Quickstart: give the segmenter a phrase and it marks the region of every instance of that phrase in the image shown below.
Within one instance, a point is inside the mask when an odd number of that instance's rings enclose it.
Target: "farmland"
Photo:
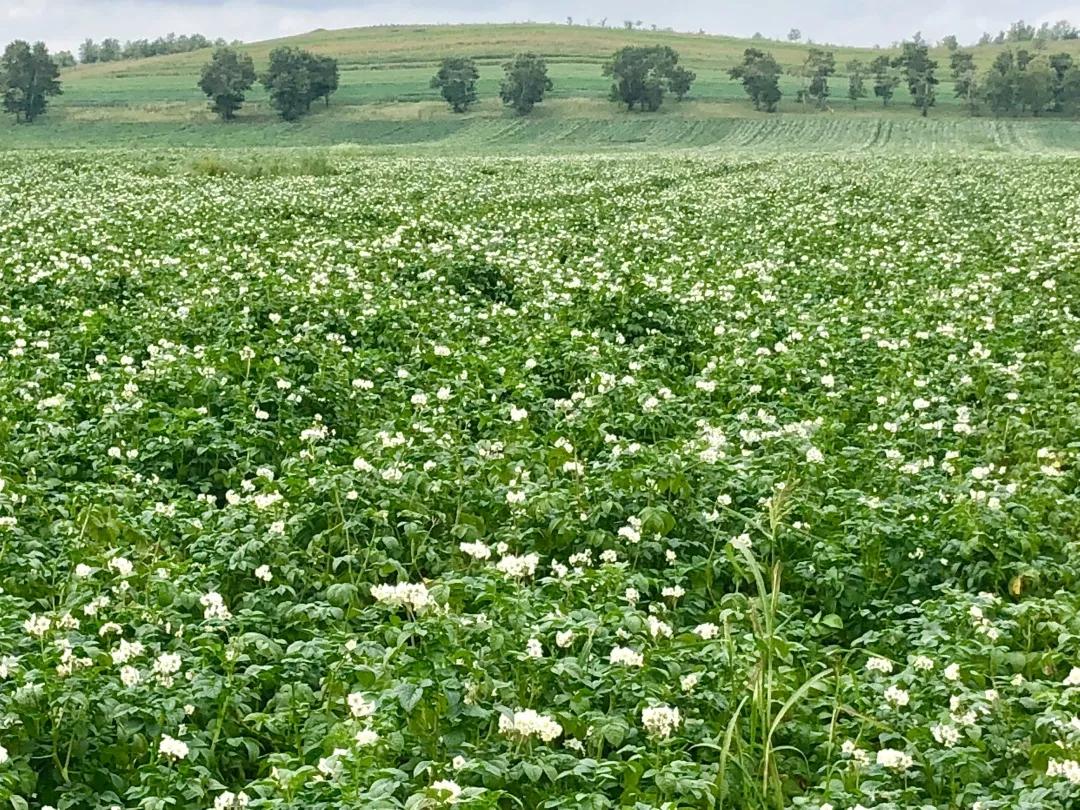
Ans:
[[[121,149],[138,145],[152,149],[151,157],[178,143],[195,151],[234,150],[240,154],[250,147],[313,147],[332,143],[336,151],[438,156],[450,153],[467,155],[578,154],[703,150],[719,154],[752,155],[815,153],[905,155],[932,152],[958,153],[1075,154],[1080,150],[1080,122],[1068,120],[919,119],[907,110],[904,115],[860,115],[818,116],[800,114],[769,116],[686,114],[688,109],[654,115],[613,113],[610,103],[551,102],[527,120],[503,115],[455,117],[441,109],[424,118],[402,118],[397,107],[378,115],[351,117],[342,109],[327,117],[318,113],[295,124],[268,120],[241,132],[242,143],[237,144],[237,129],[212,123],[185,123],[172,120],[122,119],[115,113],[89,121],[43,118],[32,127],[9,127],[7,147],[18,148]]]
[[[1080,601],[1078,585],[1080,370],[1080,161],[1054,153],[1072,142],[1068,123],[848,119],[831,125],[796,117],[675,124],[686,152],[499,157],[414,148],[409,157],[356,150],[14,150],[0,155],[0,803],[37,808],[556,808],[1071,808],[1080,794]],[[491,146],[512,138],[603,147],[606,132],[653,138],[617,121],[574,133],[537,123],[487,124]],[[822,154],[849,138],[859,157]]]
[[[794,100],[806,83],[802,70],[809,44],[669,32],[558,25],[510,25],[387,26],[316,32],[242,46],[262,71],[274,46],[294,46],[339,60],[342,81],[328,108],[320,105],[298,123],[280,121],[260,84],[251,89],[236,121],[225,126],[215,119],[197,85],[201,66],[210,58],[207,51],[80,66],[62,72],[63,94],[52,99],[48,113],[29,127],[20,127],[7,117],[0,121],[0,148],[181,147],[355,146],[400,152],[452,149],[481,154],[504,152],[628,151],[709,147],[730,152],[754,147],[766,151],[855,151],[866,145],[896,151],[1076,151],[1080,146],[1080,122],[1061,114],[1044,119],[971,117],[951,82],[948,50],[938,47],[930,51],[939,64],[937,99],[931,115],[940,125],[917,121],[905,83],[887,108],[870,94],[854,107],[847,97],[846,63],[898,53],[894,48],[833,47],[837,66],[826,111]],[[610,83],[600,69],[613,52],[625,45],[670,45],[698,76],[686,101],[666,103],[658,113],[630,112],[606,100]],[[497,97],[504,61],[527,49],[546,58],[554,89],[527,119],[503,108]],[[747,47],[768,49],[783,69],[779,120],[754,112],[740,85],[727,75]],[[463,115],[451,112],[428,83],[443,56],[467,56],[477,61],[479,103]],[[971,48],[975,65],[984,71],[1007,46],[988,45]],[[1080,61],[1080,39],[1050,43],[1046,53],[1066,52]]]

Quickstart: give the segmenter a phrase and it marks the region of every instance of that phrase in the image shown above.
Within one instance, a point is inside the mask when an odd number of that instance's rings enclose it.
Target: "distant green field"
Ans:
[[[44,143],[63,148],[97,148],[118,146],[222,148],[352,145],[378,150],[429,152],[499,153],[711,149],[719,152],[798,153],[898,152],[916,154],[934,152],[981,153],[1051,153],[1080,151],[1080,122],[944,118],[927,120],[897,116],[853,115],[784,115],[751,117],[615,116],[604,118],[542,116],[528,119],[442,116],[409,120],[349,118],[342,115],[318,114],[291,125],[268,118],[264,123],[222,126],[168,121],[100,121],[88,124],[50,121],[32,129],[27,127],[12,131],[7,145],[33,148]]]
[[[64,94],[55,100],[48,114],[32,126],[17,126],[7,117],[0,124],[0,148],[150,145],[203,147],[336,144],[446,146],[491,150],[605,148],[683,148],[692,146],[840,151],[854,147],[984,150],[1080,148],[1077,124],[1063,120],[1002,122],[970,119],[946,80],[940,85],[932,119],[949,119],[946,125],[918,121],[903,87],[888,109],[871,97],[860,102],[856,110],[846,97],[847,77],[833,78],[831,108],[822,112],[794,101],[803,80],[798,74],[808,45],[701,35],[591,27],[531,25],[496,25],[381,27],[324,31],[245,46],[261,68],[271,47],[289,43],[336,57],[341,65],[341,86],[328,109],[319,108],[298,124],[282,124],[269,108],[263,89],[255,87],[235,124],[223,125],[212,118],[196,85],[199,69],[209,56],[207,51],[141,60],[78,67],[63,73]],[[669,102],[656,114],[629,113],[606,100],[609,83],[601,74],[601,64],[615,49],[629,43],[669,44],[699,76],[686,103]],[[528,120],[519,120],[500,106],[497,95],[503,60],[525,49],[545,55],[555,87],[550,97]],[[770,49],[784,66],[782,116],[755,114],[738,84],[726,74],[747,46]],[[451,114],[428,83],[439,57],[453,54],[473,55],[480,63],[479,104],[466,115]],[[853,58],[868,61],[888,49],[835,48],[839,72]],[[999,48],[990,45],[976,49],[978,62],[987,65]],[[1080,56],[1080,42],[1053,43],[1052,50],[1070,50]],[[947,52],[936,53],[946,75]]]

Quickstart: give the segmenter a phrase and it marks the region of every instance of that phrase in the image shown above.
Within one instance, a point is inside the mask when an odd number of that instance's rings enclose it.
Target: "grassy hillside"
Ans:
[[[793,71],[802,66],[809,45],[771,40],[757,40],[713,35],[546,24],[489,24],[481,25],[387,26],[315,31],[291,37],[249,44],[242,47],[259,63],[265,63],[271,49],[285,43],[336,57],[344,68],[386,69],[391,67],[430,66],[444,55],[464,55],[495,64],[518,52],[529,50],[545,55],[551,62],[598,66],[612,51],[626,44],[667,44],[679,51],[685,63],[699,72],[724,71],[738,61],[745,47],[759,47],[771,51],[785,69]],[[132,61],[84,66],[72,70],[73,78],[110,77],[194,76],[206,57],[205,51]],[[882,53],[892,53],[890,49],[829,46],[836,54],[839,68],[852,59],[868,60]],[[988,65],[1003,46],[990,45],[973,48],[980,65]],[[1052,51],[1068,51],[1080,56],[1080,40],[1051,44]],[[933,53],[942,65],[947,63],[948,51],[938,47]]]
[[[342,84],[329,109],[319,109],[298,125],[278,122],[260,87],[253,89],[237,123],[223,127],[209,113],[195,82],[208,51],[105,64],[80,66],[63,73],[64,91],[46,117],[32,127],[17,127],[7,119],[0,126],[0,146],[59,146],[147,144],[182,145],[331,144],[350,141],[369,144],[469,142],[499,147],[575,145],[581,132],[593,133],[583,141],[592,144],[642,144],[679,147],[691,142],[723,145],[740,126],[779,132],[798,127],[814,134],[802,147],[831,145],[837,117],[855,119],[854,130],[876,132],[881,121],[898,123],[906,132],[927,134],[935,130],[908,122],[915,115],[902,88],[889,110],[867,98],[855,111],[845,97],[847,81],[840,75],[833,80],[833,109],[824,113],[803,108],[792,100],[802,81],[797,75],[808,45],[715,36],[576,26],[522,24],[378,27],[322,31],[244,46],[262,68],[272,47],[291,43],[339,59]],[[666,104],[660,114],[627,113],[605,100],[608,84],[599,68],[616,48],[630,44],[671,44],[698,76],[689,102]],[[526,122],[501,109],[496,98],[503,60],[526,49],[546,56],[555,87],[550,99]],[[726,76],[745,48],[754,44],[772,51],[784,67],[784,118],[764,125],[753,112],[739,85]],[[481,104],[464,117],[451,114],[427,84],[439,57],[460,54],[479,60]],[[1026,141],[1072,144],[1075,127],[1066,122],[1023,122],[1010,122],[1006,128],[1039,133]],[[967,117],[947,81],[942,83],[934,117]],[[998,122],[971,122],[974,146],[997,143]],[[869,60],[888,50],[834,48],[840,70],[852,59]],[[976,48],[979,62],[988,65],[999,47]],[[1080,42],[1055,43],[1054,50],[1071,50],[1080,58]],[[942,66],[947,65],[947,52],[936,53]]]

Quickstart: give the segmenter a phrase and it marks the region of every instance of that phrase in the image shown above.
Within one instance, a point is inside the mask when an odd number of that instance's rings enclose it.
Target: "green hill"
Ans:
[[[744,140],[736,132],[808,133],[805,139],[787,137],[774,143],[779,148],[846,148],[875,139],[884,121],[890,131],[912,132],[915,146],[936,129],[911,122],[915,115],[902,88],[887,110],[870,97],[853,110],[846,98],[846,78],[834,77],[832,110],[820,112],[795,103],[794,97],[803,80],[798,76],[808,45],[707,35],[562,25],[513,24],[509,25],[390,26],[323,31],[243,46],[262,68],[272,47],[294,44],[339,59],[342,84],[329,109],[320,109],[298,124],[283,124],[270,111],[261,88],[253,89],[237,123],[222,126],[211,115],[195,84],[209,51],[76,67],[63,73],[64,91],[44,118],[31,127],[0,123],[0,147],[122,145],[205,146],[364,144],[442,144],[489,149],[543,148],[730,145]],[[683,63],[699,74],[689,101],[669,101],[658,114],[627,113],[606,100],[608,84],[599,67],[614,50],[626,44],[667,44],[679,50]],[[496,96],[503,60],[526,49],[546,56],[555,87],[550,99],[525,122],[499,106]],[[785,69],[783,115],[766,120],[752,111],[740,88],[726,73],[750,45],[771,50]],[[427,84],[437,61],[445,55],[471,55],[481,64],[480,103],[466,115],[452,115]],[[1024,133],[1020,142],[1080,148],[1078,125],[1067,121],[1023,122],[965,121],[952,129],[971,133],[971,144],[996,146],[1001,128]],[[942,82],[934,118],[967,119],[948,82]],[[890,50],[835,47],[839,72],[852,59],[870,60]],[[988,65],[1001,46],[976,47],[978,63]],[[1052,43],[1050,52],[1071,51],[1080,59],[1080,41]],[[948,59],[942,48],[935,53],[945,75]],[[935,149],[969,145],[931,142]],[[851,130],[859,136],[837,138],[835,133]],[[753,140],[769,147],[771,136]]]

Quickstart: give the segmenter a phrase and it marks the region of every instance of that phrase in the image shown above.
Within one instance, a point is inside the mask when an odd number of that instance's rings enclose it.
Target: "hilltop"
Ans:
[[[846,97],[845,65],[854,58],[869,61],[892,50],[833,46],[839,73],[833,80],[833,102],[828,112],[811,111],[793,102],[808,44],[699,34],[546,24],[383,26],[325,31],[243,45],[261,70],[274,46],[293,45],[339,59],[342,83],[330,106],[298,124],[277,122],[260,88],[252,91],[237,123],[225,127],[215,122],[195,84],[209,50],[127,61],[77,66],[63,72],[64,91],[46,117],[32,128],[0,124],[0,139],[14,146],[56,146],[149,144],[189,146],[424,143],[442,143],[450,134],[461,143],[481,143],[485,148],[564,140],[573,147],[574,131],[596,144],[698,145],[722,142],[738,119],[751,119],[751,128],[811,130],[809,145],[829,143],[828,128],[835,128],[839,117],[856,119],[855,129],[875,133],[882,118],[921,138],[903,87],[888,110],[869,97],[854,110]],[[605,99],[609,82],[601,74],[600,65],[616,49],[627,44],[669,44],[699,76],[687,102],[666,104],[659,114],[626,113]],[[529,121],[519,121],[496,101],[501,62],[521,51],[533,51],[547,58],[555,90]],[[763,125],[728,72],[748,46],[770,50],[784,69],[782,117]],[[480,103],[465,116],[451,114],[427,84],[437,61],[448,54],[475,57],[480,67]],[[1072,142],[1073,122],[1004,122],[1021,130],[1053,128],[1050,141]],[[934,118],[958,118],[964,115],[947,80],[941,82]],[[981,132],[975,141],[1000,141],[992,128],[1001,122],[963,122]],[[974,47],[977,64],[988,65],[1003,46]],[[1069,51],[1080,57],[1080,41],[1050,43],[1050,52]],[[948,51],[935,48],[942,78],[947,79]]]
[[[840,68],[851,59],[869,60],[884,53],[895,53],[896,49],[857,47],[820,43],[780,41],[763,38],[741,38],[711,34],[575,25],[521,23],[513,24],[429,25],[392,25],[316,31],[288,37],[245,44],[239,47],[264,65],[272,48],[288,44],[337,58],[344,68],[382,69],[398,66],[433,66],[443,55],[470,56],[482,63],[497,64],[516,53],[533,50],[556,64],[599,65],[616,49],[627,44],[661,44],[676,48],[688,64],[700,71],[723,71],[734,65],[748,46],[770,50],[786,71],[796,71],[802,64],[808,48],[815,45],[835,51]],[[71,71],[72,78],[194,75],[207,56],[206,50],[144,59],[82,66]],[[994,44],[970,47],[981,66],[989,65],[998,52],[1010,46]],[[1080,56],[1080,39],[1051,43],[1049,50],[1071,52]],[[947,65],[948,52],[943,46],[931,49],[941,65]]]

